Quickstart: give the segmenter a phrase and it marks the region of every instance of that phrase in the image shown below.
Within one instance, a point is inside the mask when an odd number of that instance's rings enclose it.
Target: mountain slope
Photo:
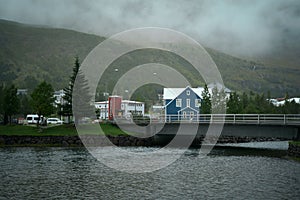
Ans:
[[[12,82],[16,84],[18,88],[26,88],[33,89],[41,80],[45,80],[51,83],[56,90],[66,86],[73,67],[74,57],[78,55],[82,61],[88,53],[105,38],[99,36],[86,34],[70,30],[41,27],[26,25],[8,21],[0,20],[0,83],[4,83],[8,84]],[[209,53],[219,68],[225,84],[229,88],[241,92],[246,91],[265,92],[270,91],[275,96],[282,96],[287,92],[291,95],[300,95],[300,78],[300,69],[293,67],[281,66],[274,64],[270,66],[255,62],[237,58],[208,48],[206,48]],[[100,91],[104,91],[104,87],[110,89],[112,88],[112,84],[118,79],[123,72],[127,71],[133,66],[149,62],[158,62],[172,66],[180,71],[191,80],[193,86],[198,86],[204,83],[197,73],[194,72],[192,66],[187,62],[181,58],[171,53],[158,50],[143,50],[132,52],[123,56],[116,60],[106,72],[106,76],[107,80],[100,81]],[[120,69],[120,73],[112,75],[114,67]]]
[[[0,53],[0,73],[1,71],[0,81],[4,82],[8,82],[12,81],[18,85],[18,87],[30,88],[34,88],[39,81],[44,80],[51,82],[55,88],[62,88],[67,84],[69,75],[71,73],[74,60],[74,56],[78,56],[83,59],[103,38],[98,36],[90,35],[68,30],[36,27],[30,26],[8,21],[0,20],[0,44],[1,48]]]

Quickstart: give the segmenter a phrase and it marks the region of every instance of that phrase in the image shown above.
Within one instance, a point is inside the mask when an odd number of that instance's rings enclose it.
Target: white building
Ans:
[[[28,93],[28,89],[17,89],[17,95],[27,95]]]
[[[145,113],[145,103],[143,102],[127,100],[122,100],[121,105],[121,109],[122,117],[128,117],[128,118],[134,113],[141,114],[139,115],[144,115]],[[98,102],[95,102],[95,108],[100,110],[100,114],[99,118],[102,119],[108,119],[108,112],[109,110],[108,101],[102,101]]]
[[[57,104],[62,104],[60,105],[64,104],[64,102],[63,98],[65,95],[65,93],[63,89],[59,90],[54,92],[55,103],[55,106],[57,106]]]
[[[285,104],[286,100],[282,98],[278,98],[280,99],[270,99],[269,102],[273,104],[275,106],[280,107],[278,106],[283,106]],[[293,101],[298,104],[300,104],[300,98],[295,97],[293,98],[287,99],[288,102],[292,102]]]
[[[99,109],[99,114],[100,114],[99,118],[102,119],[107,119],[108,117],[108,101],[102,101],[98,102],[95,102],[95,108],[98,109]]]
[[[145,108],[145,103],[143,102],[127,100],[122,100],[121,108],[123,112],[123,116],[125,117],[129,117],[132,115],[130,114],[136,113],[140,115],[143,115],[144,117],[145,112],[144,114]]]

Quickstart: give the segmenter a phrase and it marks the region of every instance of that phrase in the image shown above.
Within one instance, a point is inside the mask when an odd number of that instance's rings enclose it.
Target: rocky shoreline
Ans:
[[[299,158],[300,158],[300,145],[295,144],[291,143],[289,143],[288,154],[288,156]]]
[[[29,146],[56,146],[67,147],[98,146],[110,146],[114,145],[119,146],[164,146],[169,143],[173,138],[169,136],[155,136],[147,138],[139,138],[132,136],[105,136],[87,135],[79,137],[80,136],[8,136],[2,135],[4,136],[0,136],[0,147],[11,146]],[[207,144],[214,143],[217,139],[217,143],[240,143],[251,142],[274,141],[279,141],[284,139],[272,138],[258,138],[242,137],[226,136],[222,136],[219,138],[210,138],[204,142]],[[193,142],[192,146],[198,146],[202,144],[205,136],[201,136],[196,138]],[[296,147],[292,147],[291,153],[298,152],[300,156],[300,146]]]

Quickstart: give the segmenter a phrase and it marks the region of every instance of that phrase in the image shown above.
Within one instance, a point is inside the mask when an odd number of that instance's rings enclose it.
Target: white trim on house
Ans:
[[[191,107],[186,107],[182,109],[176,112],[178,112],[178,113],[186,109],[190,109],[195,111],[195,112],[199,113],[199,111]]]
[[[182,107],[182,99],[176,99],[176,107]]]
[[[164,88],[163,99],[165,100],[169,99],[173,99],[180,95],[182,92],[188,88],[189,88],[200,97],[202,97],[202,93],[204,90],[205,89],[200,87],[196,88],[192,88],[189,86],[188,86],[184,88]],[[211,87],[210,89],[209,87],[208,89],[211,94],[212,90]]]
[[[191,102],[189,98],[187,98],[186,101],[186,107],[191,107],[190,104],[191,106]]]

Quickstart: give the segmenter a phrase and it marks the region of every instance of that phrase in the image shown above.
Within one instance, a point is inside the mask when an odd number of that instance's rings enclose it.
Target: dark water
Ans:
[[[278,157],[285,151],[263,150],[265,151],[225,148],[217,148],[208,156],[203,158],[198,156],[197,149],[190,149],[178,160],[166,168],[151,173],[131,174],[116,171],[105,166],[92,157],[85,148],[0,148],[0,199],[40,199],[44,198],[51,199],[300,199],[300,163]],[[148,151],[147,147],[141,150]]]

